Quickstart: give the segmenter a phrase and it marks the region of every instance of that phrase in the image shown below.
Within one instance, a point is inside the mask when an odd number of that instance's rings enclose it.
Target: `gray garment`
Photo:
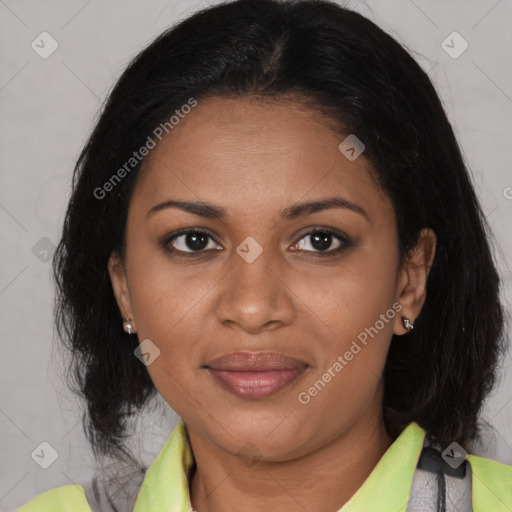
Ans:
[[[127,485],[121,487],[116,490],[110,489],[107,495],[105,483],[96,475],[84,488],[86,497],[93,512],[132,512],[139,491],[145,476],[144,472],[141,471],[134,474]]]
[[[421,469],[416,469],[413,480],[407,512],[437,512],[438,494],[439,490],[437,474]],[[471,469],[468,461],[464,462],[466,471],[465,477],[461,479],[450,476],[444,475],[446,486],[446,512],[472,512],[472,492]]]
[[[423,448],[413,478],[407,512],[472,512],[472,479],[471,466],[467,460],[457,467],[451,467],[442,457],[442,447],[428,434],[424,438]]]
[[[438,478],[442,478],[428,465],[423,465],[423,469],[416,468],[413,479],[409,501],[406,512],[472,512],[472,492],[471,469],[469,464],[466,460],[457,472],[464,474],[463,478],[442,474],[446,485],[445,508],[440,507],[439,503],[443,496],[439,496],[440,487]],[[141,471],[134,474],[127,485],[117,490],[111,490],[112,498],[107,495],[105,486],[98,477],[94,477],[90,483],[84,487],[86,495],[93,512],[132,512],[138,492],[144,479],[145,473]],[[444,471],[445,463],[441,457],[441,452],[437,449],[434,455],[434,466],[437,460],[439,470]],[[427,437],[423,447],[426,448],[433,446]]]

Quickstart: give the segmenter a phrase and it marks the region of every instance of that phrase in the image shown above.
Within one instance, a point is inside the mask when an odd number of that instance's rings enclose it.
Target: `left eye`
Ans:
[[[343,239],[344,238],[329,231],[323,230],[318,230],[306,234],[297,242],[291,248],[292,251],[303,250],[309,251],[311,247],[314,252],[329,252],[330,253],[335,252],[343,246],[341,245],[347,245],[347,241]],[[338,245],[334,248],[330,247],[333,241],[333,239],[338,241]],[[305,239],[310,239],[310,242],[306,242]]]

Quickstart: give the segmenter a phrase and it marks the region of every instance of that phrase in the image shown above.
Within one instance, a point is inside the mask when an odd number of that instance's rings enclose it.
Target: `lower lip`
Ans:
[[[209,373],[226,389],[241,398],[250,399],[261,399],[275,394],[289,385],[297,379],[306,370],[306,366],[302,369],[294,369],[244,372],[236,371],[216,370],[208,367]]]

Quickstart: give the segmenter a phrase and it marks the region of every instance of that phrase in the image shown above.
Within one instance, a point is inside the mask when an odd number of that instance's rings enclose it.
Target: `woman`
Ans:
[[[136,57],[118,81],[79,160],[62,238],[54,262],[59,294],[57,317],[60,335],[73,351],[78,390],[87,400],[87,433],[96,455],[131,459],[124,440],[127,420],[157,394],[183,418],[153,463],[117,492],[109,480],[104,487],[65,486],[43,493],[18,510],[106,510],[218,512],[228,510],[341,511],[456,510],[512,510],[512,467],[468,454],[478,431],[477,419],[503,352],[503,312],[499,300],[499,279],[488,241],[488,229],[453,132],[433,85],[417,63],[396,41],[363,16],[330,2],[316,1],[239,0],[202,10],[166,32]]]

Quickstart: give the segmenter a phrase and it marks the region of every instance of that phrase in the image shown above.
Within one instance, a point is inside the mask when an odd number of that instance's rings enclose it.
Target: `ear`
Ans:
[[[123,319],[130,319],[135,332],[135,325],[129,291],[125,268],[120,255],[115,251],[110,254],[108,265],[108,270],[113,290],[121,315]]]
[[[401,335],[407,333],[408,331],[403,324],[402,318],[406,317],[413,323],[420,313],[426,298],[426,285],[428,276],[435,254],[437,242],[437,238],[433,230],[429,228],[425,228],[420,233],[417,243],[414,248],[410,250],[406,257],[402,266],[399,270],[397,281],[397,300],[402,306],[400,314],[395,317],[394,334]]]

